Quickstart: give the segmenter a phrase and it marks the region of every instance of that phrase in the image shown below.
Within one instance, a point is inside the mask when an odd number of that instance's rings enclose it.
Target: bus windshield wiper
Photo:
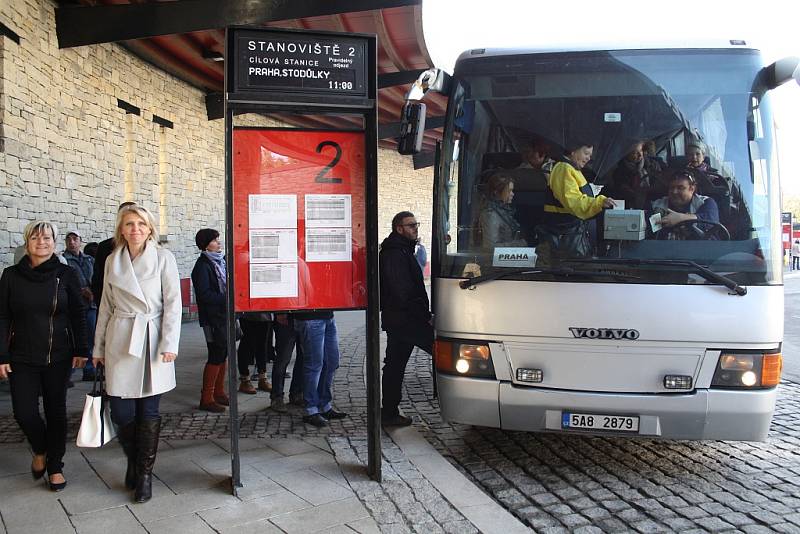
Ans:
[[[565,277],[575,276],[604,277],[619,279],[639,279],[640,277],[618,273],[600,272],[593,271],[577,270],[569,267],[557,268],[559,269],[537,268],[520,268],[504,271],[496,272],[481,276],[466,279],[459,282],[459,286],[463,289],[469,289],[479,284],[486,282],[500,279],[515,275],[542,274],[546,274]]]
[[[613,264],[636,265],[677,266],[689,267],[696,273],[708,281],[720,284],[731,290],[736,295],[743,296],[747,294],[747,288],[738,284],[730,278],[711,270],[705,266],[689,260],[649,259],[623,258],[607,258],[603,259],[576,259],[568,261],[579,263],[608,263]]]

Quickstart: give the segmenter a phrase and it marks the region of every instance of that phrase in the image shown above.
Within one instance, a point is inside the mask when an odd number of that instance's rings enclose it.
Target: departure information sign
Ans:
[[[234,51],[237,66],[234,92],[250,92],[257,91],[310,94],[316,95],[367,96],[367,40],[356,37],[349,37],[332,34],[306,34],[293,32],[240,30],[236,32]]]

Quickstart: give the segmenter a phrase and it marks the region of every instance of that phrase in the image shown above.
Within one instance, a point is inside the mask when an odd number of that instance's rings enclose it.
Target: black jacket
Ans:
[[[113,238],[109,238],[99,243],[95,256],[94,269],[91,284],[91,288],[93,293],[95,304],[98,308],[101,301],[104,278],[104,270],[107,259],[114,250]]]
[[[212,261],[201,253],[196,262],[191,274],[192,283],[197,301],[200,326],[209,326],[224,327],[226,323],[226,295],[220,288],[217,275]]]
[[[35,268],[31,268],[30,259],[26,255],[19,263],[4,270],[0,279],[0,363],[20,363],[43,365],[77,356],[88,357],[86,314],[77,273],[67,265],[62,265],[54,254],[50,259]]]
[[[431,317],[429,300],[425,289],[422,271],[414,255],[415,242],[406,238],[393,231],[382,243],[379,257],[380,269],[380,306],[382,313],[382,329],[387,330],[404,330],[428,324]]]

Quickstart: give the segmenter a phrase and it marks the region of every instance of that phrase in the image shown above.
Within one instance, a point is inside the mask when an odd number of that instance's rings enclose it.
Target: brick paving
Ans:
[[[444,457],[495,500],[536,532],[800,532],[800,431],[794,418],[800,411],[800,384],[789,382],[782,384],[770,436],[767,442],[696,442],[513,432],[442,422],[432,388],[430,357],[416,350],[409,364],[402,409],[415,417],[415,427]],[[321,430],[304,424],[298,409],[282,415],[266,410],[241,415],[241,439],[292,438],[325,441],[343,470],[347,483],[384,532],[476,532],[473,526],[414,468],[385,434],[383,439],[384,483],[376,484],[351,465],[364,463],[366,454],[366,422],[364,377],[364,333],[361,327],[340,340],[342,360],[335,382],[336,405],[352,415]],[[228,438],[228,415],[191,412],[165,414],[163,436],[167,441]],[[23,438],[11,416],[1,416],[0,421],[0,443],[21,442]],[[77,427],[77,414],[71,417],[71,434]]]
[[[364,377],[364,332],[362,328],[353,334],[340,339],[341,363],[335,379],[335,405],[351,415],[345,419],[332,421],[329,427],[321,429],[302,423],[302,410],[292,406],[288,413],[281,414],[267,410],[246,413],[240,416],[240,448],[244,456],[252,449],[266,449],[283,439],[296,445],[280,445],[280,451],[297,446],[298,440],[324,451],[331,451],[345,483],[368,512],[382,533],[471,534],[479,532],[417,469],[385,433],[382,438],[383,480],[380,484],[370,480],[365,471],[367,452],[366,417],[366,397]],[[180,447],[181,441],[194,446],[204,443],[226,448],[230,434],[228,415],[192,411],[163,414],[161,438],[168,448]],[[25,439],[11,415],[0,416],[0,443],[21,443]],[[242,466],[242,478],[245,484],[243,498],[248,499],[248,478],[272,475],[269,467],[260,468],[263,473],[244,462]],[[68,440],[73,442],[80,420],[80,414],[74,413],[69,416]],[[197,512],[214,531],[222,532],[221,527],[206,520],[204,515],[223,514],[226,507],[209,512]],[[105,455],[121,453],[104,447],[88,453]],[[164,461],[156,466],[154,474],[158,480]],[[280,518],[270,518],[271,523],[283,528]],[[350,523],[350,532],[363,530]],[[240,505],[225,501],[232,509]],[[210,483],[219,484],[219,478],[213,478]],[[228,520],[220,525],[233,526]],[[6,531],[0,521],[0,532]],[[226,464],[224,458],[217,463]],[[74,515],[69,521],[75,523]]]
[[[800,412],[800,384],[785,381],[780,387],[775,416],[767,442],[678,441],[515,432],[442,422],[432,386],[430,356],[416,350],[409,364],[403,408],[407,415],[416,415],[415,426],[442,455],[524,523],[539,532],[800,532],[800,430],[795,419]]]

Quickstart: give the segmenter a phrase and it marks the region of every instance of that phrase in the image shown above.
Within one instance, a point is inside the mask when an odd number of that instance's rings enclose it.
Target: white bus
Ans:
[[[634,50],[595,46],[593,50],[469,50],[460,55],[452,76],[435,69],[425,72],[410,91],[404,108],[400,152],[418,152],[424,125],[424,92],[437,91],[449,96],[446,124],[435,167],[431,289],[436,333],[434,364],[442,415],[448,421],[513,430],[690,439],[765,440],[770,427],[782,365],[783,301],[779,181],[769,91],[797,75],[795,58],[765,65],[759,51],[738,40],[690,48],[649,47]],[[592,161],[581,170],[595,193],[624,196],[624,165],[641,166],[631,151],[641,151],[648,170],[637,178],[638,195],[582,225],[590,250],[540,254],[548,222],[544,206],[552,201],[548,172],[530,161],[531,146],[556,162],[577,138],[593,146]],[[681,231],[659,231],[657,201],[667,202],[673,172],[688,167],[696,145],[702,147],[703,166],[693,176],[694,193],[717,204],[717,220],[687,221]],[[488,188],[495,173],[510,177],[516,188],[510,207],[512,240],[487,245],[482,213],[493,200]]]

